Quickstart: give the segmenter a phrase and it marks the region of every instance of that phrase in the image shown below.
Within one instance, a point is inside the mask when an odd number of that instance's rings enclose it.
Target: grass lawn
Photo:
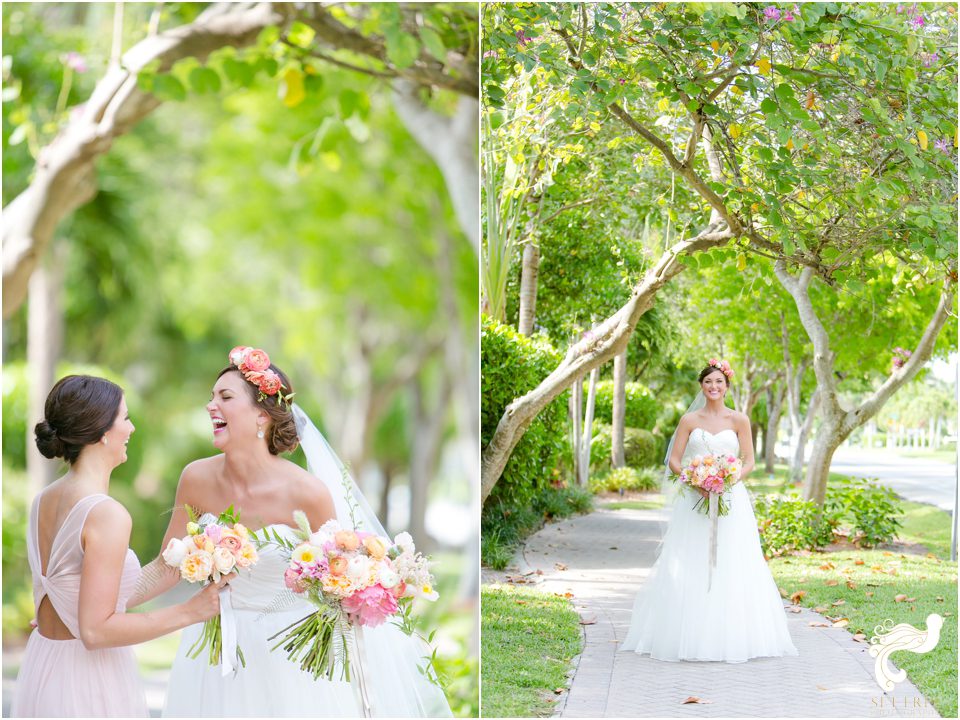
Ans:
[[[950,514],[934,506],[907,501],[902,501],[905,516],[901,518],[902,526],[897,536],[902,542],[922,544],[931,552],[941,559],[945,560],[949,558],[951,534],[951,519]]]
[[[889,552],[860,550],[849,552],[816,553],[775,558],[769,564],[779,587],[789,596],[802,591],[801,603],[837,621],[846,620],[849,632],[864,634],[867,642],[875,634],[875,627],[890,619],[895,624],[904,622],[925,629],[927,616],[933,612],[944,616],[945,620],[937,647],[927,654],[896,652],[891,659],[898,667],[902,668],[943,717],[957,717],[957,564],[917,555],[902,555]]]
[[[581,634],[579,618],[568,599],[524,588],[498,585],[484,587],[481,592],[482,642],[481,655],[483,659],[481,668],[483,692],[482,717],[544,717],[552,714],[555,702],[554,689],[566,687],[569,662],[581,651]]]

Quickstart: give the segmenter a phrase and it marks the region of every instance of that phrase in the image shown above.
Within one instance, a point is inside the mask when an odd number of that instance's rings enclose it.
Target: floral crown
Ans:
[[[708,360],[708,365],[717,369],[718,369],[729,379],[733,378],[734,373],[728,361],[712,358]]]
[[[230,363],[237,367],[247,381],[256,386],[259,391],[258,402],[265,400],[267,396],[277,396],[278,404],[285,405],[289,411],[295,393],[283,394],[284,387],[280,376],[270,368],[270,359],[267,353],[261,349],[244,346],[237,346],[230,351],[229,356]]]

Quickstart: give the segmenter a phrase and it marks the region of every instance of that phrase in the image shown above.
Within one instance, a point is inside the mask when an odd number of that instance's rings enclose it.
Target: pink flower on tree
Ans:
[[[774,22],[780,19],[781,15],[781,11],[777,7],[773,6],[769,6],[764,9],[764,14],[766,21],[770,22]]]
[[[364,626],[377,627],[389,617],[395,614],[399,610],[396,597],[389,591],[385,589],[379,584],[375,584],[357,592],[342,601],[342,606],[352,621]]]

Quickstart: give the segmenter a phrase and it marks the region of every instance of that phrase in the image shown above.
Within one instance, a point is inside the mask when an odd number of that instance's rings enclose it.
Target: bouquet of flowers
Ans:
[[[739,458],[728,454],[709,454],[695,456],[688,465],[683,468],[678,478],[683,484],[718,496],[718,515],[725,515],[729,512],[722,495],[740,480],[742,464]],[[701,497],[695,508],[709,515],[709,502],[705,502],[706,497]]]
[[[304,513],[298,511],[293,514],[298,527],[296,542],[273,531],[267,542],[275,543],[288,553],[289,565],[283,577],[286,587],[309,600],[318,609],[270,638],[283,637],[272,649],[283,647],[288,657],[316,679],[322,675],[333,680],[339,664],[342,679],[350,680],[350,662],[347,629],[355,633],[363,626],[376,627],[389,619],[409,635],[415,632],[410,608],[416,596],[433,602],[438,598],[428,560],[417,551],[409,533],[400,533],[393,540],[371,533],[343,528],[336,519],[328,521],[316,532],[312,531]]]
[[[192,583],[218,582],[222,575],[226,575],[237,568],[245,569],[254,565],[258,559],[258,554],[250,538],[250,533],[239,521],[239,513],[231,506],[217,517],[207,513],[199,517],[194,509],[187,506],[189,521],[187,527],[188,535],[181,539],[172,538],[161,555],[168,565],[178,568],[182,579]],[[221,614],[205,622],[201,636],[188,652],[189,657],[196,658],[205,648],[209,648],[209,665],[220,664],[223,649],[221,623]],[[242,651],[237,646],[237,654],[241,664],[245,665]]]

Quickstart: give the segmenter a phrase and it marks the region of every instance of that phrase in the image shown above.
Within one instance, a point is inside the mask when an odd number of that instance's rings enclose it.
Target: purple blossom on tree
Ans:
[[[909,23],[913,28],[918,30],[925,26],[925,20],[922,14],[918,14],[910,19]]]
[[[946,138],[939,138],[935,143],[935,148],[940,151],[946,155],[953,155],[948,141]]]
[[[528,36],[526,36],[523,30],[516,31],[516,36],[518,40],[518,44],[521,46],[526,46],[530,42],[532,38]]]
[[[777,7],[773,6],[769,6],[764,9],[764,13],[766,21],[775,21],[779,20],[781,16],[781,12]]]
[[[934,52],[935,53],[921,53],[921,59],[922,65],[927,68],[928,68],[935,64],[940,59],[938,53]]]

